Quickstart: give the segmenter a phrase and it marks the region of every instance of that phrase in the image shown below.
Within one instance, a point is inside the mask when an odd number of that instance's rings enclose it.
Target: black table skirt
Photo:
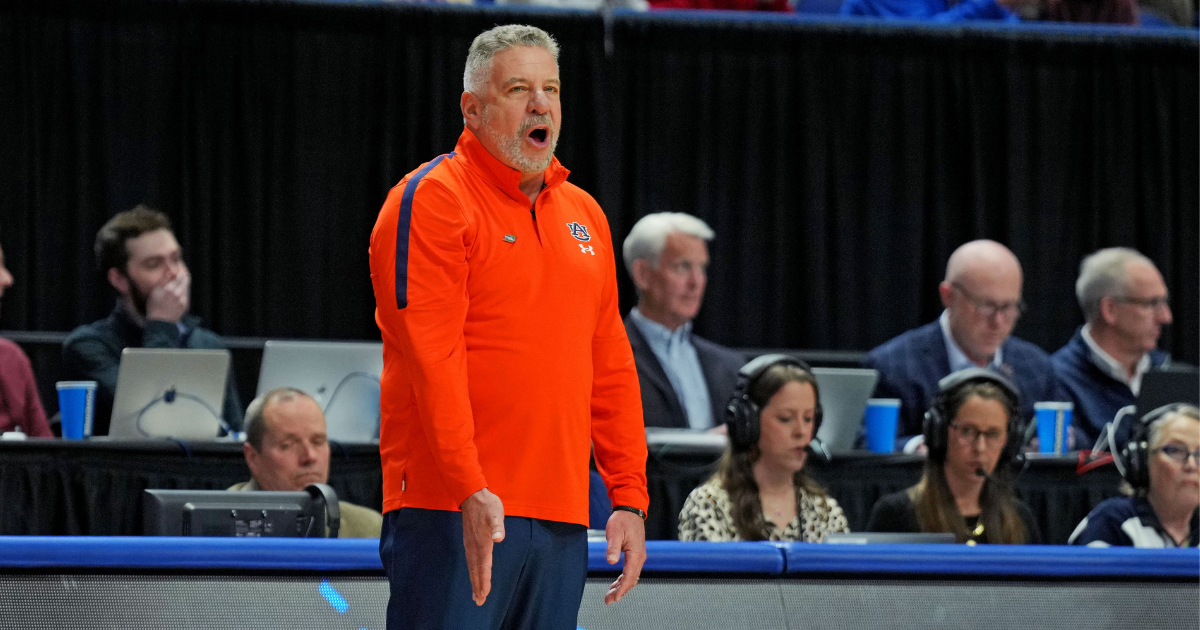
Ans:
[[[1045,544],[1064,544],[1078,523],[1100,502],[1119,493],[1120,477],[1114,466],[1109,464],[1079,475],[1077,471],[1078,461],[1075,457],[1042,458],[1034,456],[1024,467],[1014,466],[1019,497],[1032,509]],[[810,458],[809,472],[844,509],[852,532],[865,530],[873,504],[882,496],[914,485],[920,478],[924,463],[924,457],[856,453],[835,456],[830,463]],[[672,539],[677,537],[678,515],[689,492],[709,478],[715,469],[716,458],[712,454],[656,451],[652,448],[647,471],[651,508],[647,524],[647,538],[652,539]]]
[[[122,440],[77,442],[46,439],[32,439],[19,442],[0,442],[0,535],[139,535],[142,531],[142,495],[144,489],[222,489],[250,479],[241,443]],[[378,510],[382,503],[382,484],[378,450],[376,445],[333,445],[329,483],[341,499]]]
[[[250,478],[239,443],[95,440],[85,442],[33,439],[20,442],[0,442],[0,535],[134,535],[141,534],[143,489],[153,488],[221,489]],[[1101,500],[1116,495],[1120,479],[1111,464],[1078,476],[1074,458],[1032,460],[1016,481],[1020,495],[1034,512],[1046,542],[1063,544],[1078,522]],[[919,478],[923,460],[918,457],[857,454],[837,457],[830,463],[813,461],[811,473],[844,508],[852,530],[864,529],[872,505],[881,495],[911,486]],[[688,493],[711,475],[716,458],[710,454],[654,450],[646,466],[651,502],[646,532],[649,539],[674,539],[677,534],[677,518]],[[383,501],[378,448],[373,445],[333,445],[330,482],[342,499],[379,510]]]

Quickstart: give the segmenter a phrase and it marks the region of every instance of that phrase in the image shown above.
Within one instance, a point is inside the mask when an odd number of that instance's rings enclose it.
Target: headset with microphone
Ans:
[[[1136,490],[1145,490],[1149,488],[1150,430],[1153,424],[1166,416],[1192,406],[1185,403],[1172,403],[1150,411],[1137,420],[1132,428],[1130,438],[1119,451],[1114,451],[1114,463],[1126,481]],[[1117,427],[1113,425],[1109,432],[1110,437],[1116,431]]]
[[[794,366],[812,375],[812,370],[807,363],[793,356],[784,354],[767,354],[756,358],[745,364],[739,371],[736,387],[726,407],[725,416],[731,447],[738,452],[746,451],[758,445],[761,430],[760,417],[762,409],[750,397],[749,393],[756,381],[770,368],[780,364]],[[819,453],[825,449],[816,438],[824,414],[818,396],[813,417],[813,449]]]
[[[1016,457],[1022,441],[1022,410],[1019,390],[1010,380],[995,372],[983,368],[973,367],[952,373],[939,381],[939,393],[924,416],[923,431],[928,457],[937,464],[944,464],[947,452],[949,424],[952,420],[949,409],[951,397],[958,388],[969,383],[990,383],[996,385],[1003,394],[1003,404],[1008,415],[1007,440],[998,462],[998,468],[1006,465]],[[984,478],[992,479],[988,474],[982,474]],[[977,469],[976,474],[984,471]]]

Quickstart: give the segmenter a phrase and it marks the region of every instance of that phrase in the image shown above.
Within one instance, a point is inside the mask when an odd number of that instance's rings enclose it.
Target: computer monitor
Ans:
[[[143,495],[143,534],[165,536],[266,537],[325,537],[336,538],[340,523],[340,511],[336,491],[324,484],[312,484],[303,491],[286,492],[265,491],[179,490],[147,489]]]
[[[165,437],[183,439],[212,439],[223,433],[224,421],[221,417],[230,363],[229,350],[167,349],[125,348],[122,353],[109,432],[109,437],[130,438]]]
[[[831,453],[842,453],[852,451],[863,424],[863,416],[867,403],[873,392],[878,378],[878,371],[871,369],[849,368],[828,368],[816,367],[811,370],[818,384],[823,412],[823,422],[817,436]]]
[[[1138,414],[1143,415],[1168,404],[1179,403],[1188,403],[1196,406],[1200,400],[1200,370],[1193,366],[1176,364],[1165,368],[1152,370],[1144,374],[1136,402]]]
[[[379,437],[380,377],[383,369],[382,344],[361,342],[323,342],[270,340],[265,343],[257,390],[257,396],[280,387],[288,387],[300,390],[313,397],[325,412],[328,439],[350,443],[371,442]]]

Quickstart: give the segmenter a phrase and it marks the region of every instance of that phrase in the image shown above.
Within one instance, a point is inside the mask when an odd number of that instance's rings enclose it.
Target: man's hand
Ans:
[[[473,600],[478,607],[483,605],[491,587],[493,548],[494,543],[502,541],[505,536],[503,503],[498,497],[485,488],[469,496],[460,506],[463,522],[463,540],[473,595]]]
[[[175,323],[179,322],[190,306],[190,275],[186,270],[182,270],[176,277],[166,283],[151,290],[147,299],[145,315],[147,319]]]
[[[639,516],[630,512],[618,510],[613,512],[606,524],[607,554],[606,559],[609,564],[616,564],[621,553],[626,554],[622,573],[610,587],[605,596],[604,601],[606,605],[618,601],[637,584],[646,556],[646,549],[644,523]]]

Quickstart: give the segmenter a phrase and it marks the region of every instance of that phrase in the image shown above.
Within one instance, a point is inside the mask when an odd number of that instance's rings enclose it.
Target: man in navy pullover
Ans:
[[[1162,326],[1172,323],[1166,284],[1153,262],[1135,250],[1116,247],[1097,251],[1083,260],[1076,286],[1076,293],[1086,321],[1066,345],[1053,354],[1052,361],[1059,383],[1074,402],[1074,425],[1094,443],[1105,424],[1111,421],[1122,407],[1134,404],[1145,372],[1169,362],[1169,355],[1156,349]]]

